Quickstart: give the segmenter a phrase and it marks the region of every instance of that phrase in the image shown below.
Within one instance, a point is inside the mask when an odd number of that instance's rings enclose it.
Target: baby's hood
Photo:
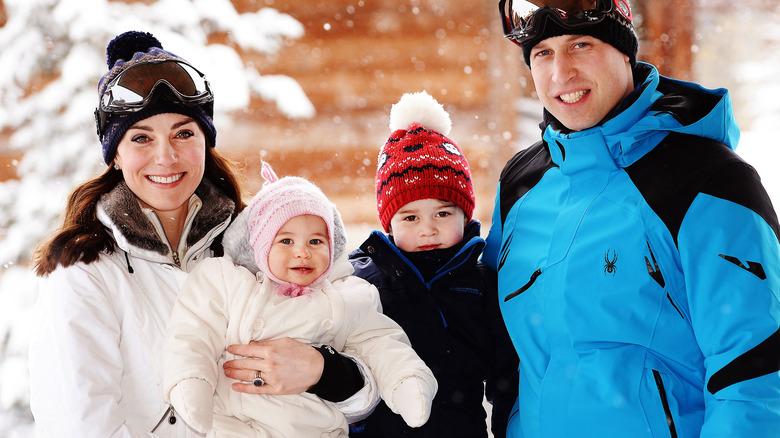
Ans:
[[[255,261],[253,249],[249,243],[248,220],[249,209],[245,208],[241,213],[240,212],[226,230],[223,236],[223,241],[224,255],[232,260],[236,265],[243,266],[254,274],[257,274],[260,270]],[[340,214],[334,204],[333,208],[334,218],[334,240],[333,244],[334,250],[333,260],[334,265],[333,270],[339,265],[339,261],[345,253],[346,239],[345,228]]]

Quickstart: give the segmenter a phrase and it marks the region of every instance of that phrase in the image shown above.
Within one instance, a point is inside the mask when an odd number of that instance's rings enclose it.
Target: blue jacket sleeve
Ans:
[[[777,217],[754,171],[742,168],[739,173],[750,178],[740,178],[735,187],[720,191],[714,190],[702,192],[695,198],[682,221],[678,236],[678,245],[692,325],[705,360],[705,422],[700,437],[729,436],[773,436],[780,430],[780,293],[780,250]],[[732,177],[720,180],[736,181]]]

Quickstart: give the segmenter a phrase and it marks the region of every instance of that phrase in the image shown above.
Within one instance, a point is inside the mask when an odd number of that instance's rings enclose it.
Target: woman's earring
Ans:
[[[113,166],[115,170],[120,170],[120,169],[119,165],[115,163]]]

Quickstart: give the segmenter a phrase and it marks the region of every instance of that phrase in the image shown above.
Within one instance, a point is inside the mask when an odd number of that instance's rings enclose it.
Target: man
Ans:
[[[542,140],[515,155],[502,171],[484,260],[499,272],[499,297],[502,313],[520,359],[519,398],[506,436],[541,437],[780,437],[780,232],[777,217],[756,172],[733,152],[739,136],[726,89],[708,90],[697,85],[662,77],[652,65],[635,62],[638,45],[627,0],[567,1],[563,9],[527,4],[529,9],[516,15],[512,0],[500,0],[505,36],[520,46],[545,109]]]

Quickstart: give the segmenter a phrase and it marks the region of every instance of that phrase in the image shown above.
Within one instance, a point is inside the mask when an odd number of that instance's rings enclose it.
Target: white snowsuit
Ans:
[[[429,406],[438,386],[432,373],[411,347],[403,330],[393,321],[381,313],[378,292],[371,284],[352,275],[352,266],[344,256],[335,260],[328,278],[314,287],[310,294],[292,298],[276,293],[277,285],[260,273],[255,275],[243,267],[234,265],[229,258],[215,258],[202,262],[184,284],[168,325],[164,347],[164,388],[166,399],[172,398],[178,415],[203,432],[211,426],[209,414],[196,406],[209,406],[213,397],[214,427],[208,436],[253,437],[346,437],[348,430],[347,419],[333,404],[309,393],[277,396],[238,393],[230,388],[232,381],[222,373],[222,363],[237,357],[224,350],[229,345],[288,337],[317,346],[327,344],[338,350],[362,357],[376,379],[380,393],[391,408],[398,408],[393,402],[406,406]],[[393,392],[404,379],[416,379],[415,392],[393,397]],[[183,392],[184,406],[177,406],[170,392],[178,386]]]

